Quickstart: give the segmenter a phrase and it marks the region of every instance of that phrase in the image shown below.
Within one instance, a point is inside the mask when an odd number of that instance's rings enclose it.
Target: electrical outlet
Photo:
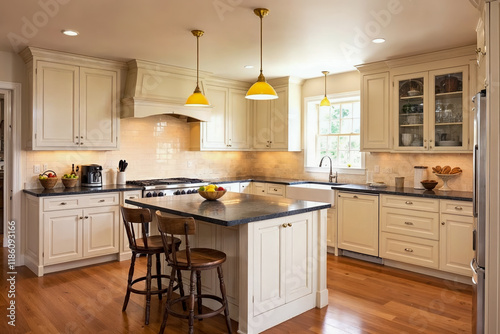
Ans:
[[[379,165],[375,165],[374,168],[374,173],[380,173],[380,169]]]
[[[40,165],[36,164],[37,165],[33,165],[33,173],[35,174],[39,174],[40,172]]]
[[[43,169],[44,171],[48,170],[48,164],[43,164]]]
[[[392,167],[388,167],[383,169],[383,173],[387,174],[391,174],[393,171]]]
[[[187,168],[193,168],[193,162],[191,161],[187,161]]]

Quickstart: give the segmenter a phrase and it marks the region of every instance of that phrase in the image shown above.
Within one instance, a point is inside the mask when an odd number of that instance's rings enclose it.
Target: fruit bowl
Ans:
[[[78,179],[76,178],[64,178],[64,177],[61,179],[63,184],[66,188],[71,188],[76,186]]]
[[[222,191],[214,191],[210,192],[206,191],[198,191],[198,194],[207,200],[216,200],[222,197],[227,191],[228,190],[224,190]]]
[[[43,187],[43,188],[48,189],[53,189],[56,184],[58,180],[58,178],[56,177],[50,177],[52,178],[40,179],[39,180],[40,182]]]
[[[435,180],[425,180],[421,181],[421,183],[424,188],[428,190],[431,190],[435,188],[435,186],[439,183]]]

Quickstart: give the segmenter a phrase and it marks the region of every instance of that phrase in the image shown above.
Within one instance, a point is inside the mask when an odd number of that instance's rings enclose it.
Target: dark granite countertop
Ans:
[[[279,184],[288,185],[308,183],[320,184],[331,185],[340,185],[337,183],[333,183],[317,181],[292,179],[279,178],[260,176],[247,176],[241,177],[235,176],[237,177],[216,178],[212,179],[205,179],[206,182],[217,184],[229,183],[238,182],[262,182]]]
[[[472,201],[472,192],[456,191],[425,190],[419,190],[412,188],[407,187],[403,188],[388,187],[384,188],[371,187],[368,185],[347,184],[343,185],[332,186],[332,189],[339,190],[354,192],[358,192],[378,194],[389,194],[396,195],[420,197],[441,199],[445,199],[465,201]]]
[[[101,187],[74,187],[70,188],[62,187],[58,187],[51,189],[38,188],[36,189],[24,189],[23,192],[30,195],[38,197],[54,196],[75,195],[80,195],[93,193],[108,192],[116,192],[138,190],[142,190],[142,187],[138,186],[112,184],[114,185],[105,185]]]
[[[198,194],[191,194],[180,196],[172,196],[145,198],[133,200],[127,199],[126,203],[173,214],[183,216],[190,216],[196,219],[225,226],[233,226],[258,221],[299,214],[332,207],[329,203],[325,203],[295,200],[278,197],[263,196],[228,192],[221,199],[214,201],[207,201]]]

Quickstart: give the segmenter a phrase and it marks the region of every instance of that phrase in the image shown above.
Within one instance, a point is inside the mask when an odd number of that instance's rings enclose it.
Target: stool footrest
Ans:
[[[205,294],[195,295],[195,300],[202,299],[200,300],[207,299],[211,299],[219,302],[222,306],[216,310],[207,313],[197,314],[193,315],[195,319],[201,319],[208,318],[223,312],[225,309],[225,305],[223,300],[220,296]],[[180,313],[176,311],[171,309],[171,306],[177,303],[182,302],[187,302],[190,297],[189,295],[181,297],[168,301],[166,305],[168,313],[176,317],[185,319],[189,319],[189,313]]]
[[[144,281],[148,278],[145,276],[133,280],[130,285],[130,291],[134,293],[145,295],[147,294],[147,290],[140,290],[133,287],[136,283],[143,281]],[[156,290],[151,290],[150,293],[152,295],[158,294],[163,294],[167,292],[168,291],[168,287],[167,285],[164,289]],[[151,276],[151,280],[156,279],[159,277],[170,280],[170,275],[165,275],[161,274],[163,275],[153,275]],[[173,288],[173,290],[175,290],[179,288],[177,282],[174,283],[176,283]]]

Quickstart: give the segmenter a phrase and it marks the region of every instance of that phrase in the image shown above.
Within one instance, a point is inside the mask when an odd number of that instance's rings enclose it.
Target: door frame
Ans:
[[[15,221],[16,240],[15,238],[16,260],[16,266],[24,264],[22,245],[23,225],[21,219],[21,199],[22,195],[21,184],[21,104],[22,99],[21,94],[21,84],[19,83],[0,81],[0,94],[4,95],[4,138],[5,142],[4,147],[4,159],[5,163],[4,178],[4,229],[3,246],[7,247],[7,239],[6,228],[9,221]]]

